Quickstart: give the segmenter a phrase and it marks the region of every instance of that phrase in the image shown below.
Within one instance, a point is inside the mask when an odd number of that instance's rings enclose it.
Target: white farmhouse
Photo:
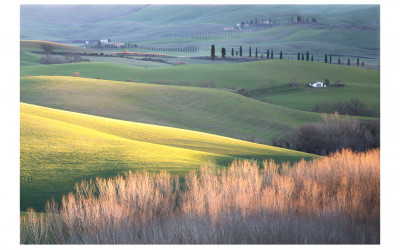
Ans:
[[[319,88],[326,87],[326,85],[324,83],[320,82],[311,82],[310,81],[309,86],[315,88]]]
[[[100,42],[102,45],[108,44],[110,42],[109,39],[101,39]]]

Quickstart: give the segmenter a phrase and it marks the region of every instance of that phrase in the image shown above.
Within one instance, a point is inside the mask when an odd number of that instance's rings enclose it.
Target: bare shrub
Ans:
[[[379,121],[361,121],[347,117],[343,118],[337,113],[329,115],[325,114],[322,115],[322,122],[318,123],[306,124],[293,130],[293,131],[279,139],[273,139],[273,145],[277,146],[301,151],[314,154],[325,155],[332,153],[345,148],[349,148],[356,151],[365,151],[372,148],[380,147],[380,125]]]
[[[127,82],[132,82],[131,78],[127,78],[126,81]]]
[[[60,209],[53,201],[46,204],[46,216],[38,215],[30,210],[27,217],[21,220],[21,243],[26,244],[42,243],[63,244],[122,244],[126,243],[145,244],[232,244],[240,243],[253,244],[350,244],[380,243],[380,153],[377,149],[363,153],[354,153],[348,150],[308,162],[303,160],[290,167],[288,163],[280,165],[271,160],[265,160],[261,169],[256,161],[241,160],[233,162],[229,168],[217,169],[213,163],[208,163],[201,167],[200,174],[192,173],[186,175],[182,189],[178,177],[173,177],[164,171],[158,174],[140,173],[132,173],[108,179],[98,178],[94,181],[85,181],[76,185],[76,192],[63,197]]]
[[[41,56],[40,61],[41,64],[61,64],[66,63],[64,59],[61,58],[56,56],[46,55],[45,56]]]
[[[73,72],[73,77],[80,77],[80,73],[78,72]]]
[[[342,103],[344,102],[338,102],[334,103],[326,102],[320,103],[315,105],[312,111],[315,112],[326,113],[330,113],[337,112],[340,114],[344,115],[361,116],[376,117],[378,116],[376,112],[367,108],[366,107],[365,103],[355,98],[354,98],[349,101]]]

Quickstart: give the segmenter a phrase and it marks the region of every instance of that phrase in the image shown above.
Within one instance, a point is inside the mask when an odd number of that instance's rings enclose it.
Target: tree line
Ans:
[[[264,55],[265,53],[266,59],[274,59],[274,50],[269,50],[268,48],[266,52],[260,52],[256,46],[255,50],[254,54],[253,54],[251,45],[250,47],[249,45],[248,52],[248,57],[250,58],[254,56],[254,58],[258,59],[259,58],[264,59]],[[309,53],[308,51],[304,53],[297,52],[297,60],[308,61],[314,61],[314,55]],[[243,46],[239,46],[239,47],[238,51],[233,48],[232,47],[230,51],[231,57],[237,56],[241,57],[244,56]],[[325,54],[325,58],[323,62],[332,64],[332,54],[328,55],[329,54]],[[215,45],[211,45],[211,60],[215,60],[216,57],[215,52]],[[226,48],[223,47],[221,50],[221,56],[224,60],[226,57]],[[340,55],[337,59],[337,64],[342,65],[346,63],[341,59]],[[364,66],[363,60],[360,64],[360,60],[358,57],[356,60],[356,65],[359,66]],[[284,55],[283,51],[279,51],[279,59],[283,59],[283,55]],[[350,58],[347,58],[346,65],[350,66],[351,62]],[[319,58],[318,61],[319,63]]]
[[[255,58],[259,58],[259,57],[263,59],[264,57],[263,53],[259,52],[257,46],[253,55],[252,48],[251,45],[248,50],[248,57],[252,58],[254,54],[254,59]],[[239,48],[240,49],[235,51],[234,48],[231,48],[230,53],[232,57],[237,56],[242,57],[243,55],[243,49],[241,45]],[[210,57],[212,61],[216,59],[215,45],[212,45],[211,48],[211,57]],[[274,53],[272,49],[270,52],[269,48],[266,53],[266,59],[274,59]],[[223,47],[221,50],[221,58],[224,59],[226,58],[226,48]],[[279,59],[283,59],[283,51],[280,51],[279,54]]]

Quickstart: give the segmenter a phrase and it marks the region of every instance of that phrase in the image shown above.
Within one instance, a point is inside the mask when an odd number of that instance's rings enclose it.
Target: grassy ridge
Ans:
[[[248,55],[249,46],[253,47],[253,57],[255,52],[255,47],[258,47],[259,52],[265,53],[267,49],[274,50],[276,56],[282,50],[285,54],[290,52],[289,58],[296,58],[298,52],[305,53],[308,51],[315,56],[317,62],[317,54],[322,61],[325,53],[352,55],[365,55],[379,57],[379,43],[380,39],[378,30],[338,29],[340,28],[332,29],[322,28],[317,26],[301,25],[283,25],[276,27],[257,32],[244,33],[244,34],[239,33],[223,36],[197,38],[184,38],[144,42],[140,42],[150,46],[162,47],[175,46],[183,46],[189,44],[195,44],[201,48],[200,53],[196,53],[195,55],[209,56],[211,44],[216,44],[216,55],[220,55],[221,48],[224,47],[228,50],[228,56],[230,56],[230,51],[233,47],[235,51],[239,51],[239,46],[243,46],[244,56]]]
[[[248,140],[266,144],[270,143],[273,137],[285,134],[294,127],[299,126],[307,122],[314,122],[320,120],[320,115],[316,113],[304,112],[268,104],[233,93],[225,91],[205,88],[184,87],[137,83],[58,76],[21,77],[21,101],[42,106],[112,118],[182,128],[226,136],[238,139]]]
[[[303,84],[313,81],[323,81],[326,77],[332,81],[339,79],[346,84],[346,88],[340,89],[334,88],[322,90],[307,89],[301,95],[295,94],[295,98],[277,97],[266,97],[265,101],[286,107],[310,111],[314,105],[324,100],[334,102],[347,101],[351,98],[357,98],[364,102],[369,108],[379,112],[379,105],[380,71],[362,68],[311,62],[288,60],[271,60],[247,63],[203,65],[185,65],[172,67],[144,68],[125,65],[106,63],[78,63],[59,65],[44,65],[25,67],[21,67],[21,75],[60,75],[71,76],[73,72],[80,72],[82,77],[115,80],[125,80],[130,77],[133,81],[146,83],[159,81],[164,82],[173,82],[178,85],[183,81],[189,81],[195,86],[200,81],[215,81],[217,87],[221,88],[228,85],[232,87],[254,89],[267,86],[286,84],[294,80],[299,83]]]
[[[182,174],[192,170],[197,170],[201,164],[208,160],[213,160],[219,165],[225,165],[237,157],[262,160],[270,157],[278,161],[295,161],[303,158],[310,159],[315,156],[309,154],[252,143],[232,139],[198,132],[116,120],[45,108],[21,103],[21,209],[26,209],[29,205],[40,209],[46,200],[52,197],[60,198],[62,194],[73,190],[74,183],[84,179],[89,178],[114,176],[119,173],[129,170],[142,170],[155,171],[166,170],[175,174]]]
[[[25,40],[21,40],[20,43],[20,50],[27,51],[42,51],[44,52],[40,45],[44,44],[44,43],[52,45],[54,53],[55,52],[62,52],[79,53],[90,52],[90,50],[86,50],[86,49],[68,45],[63,44],[59,43],[45,41]]]
[[[220,31],[227,26],[234,26],[242,21],[248,21],[257,17],[258,19],[265,18],[279,19],[282,24],[287,23],[287,18],[298,15],[315,17],[320,23],[343,24],[370,25],[379,20],[379,6],[375,5],[216,5],[212,6],[208,5],[151,5],[137,11],[138,6],[115,6],[114,8],[98,6],[71,6],[67,8],[40,6],[23,6],[21,17],[21,39],[35,39],[56,40],[97,39],[101,37],[109,37],[113,39],[127,40],[131,37],[170,34],[188,34],[201,32]]]

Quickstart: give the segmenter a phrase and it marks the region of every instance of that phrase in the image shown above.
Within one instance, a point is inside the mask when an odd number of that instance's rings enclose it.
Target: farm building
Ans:
[[[310,82],[309,85],[310,87],[319,88],[326,87],[326,85],[324,83],[320,82]]]

